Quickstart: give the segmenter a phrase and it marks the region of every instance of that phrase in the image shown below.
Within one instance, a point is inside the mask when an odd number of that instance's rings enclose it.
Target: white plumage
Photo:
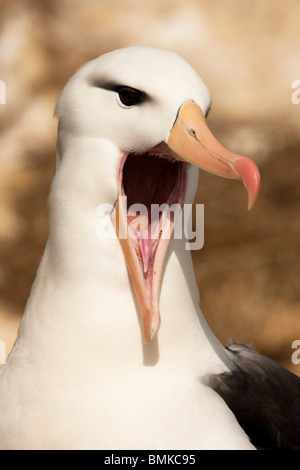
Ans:
[[[143,343],[139,308],[118,238],[103,240],[96,235],[101,216],[97,210],[100,204],[115,205],[119,193],[117,170],[121,152],[143,153],[167,140],[182,104],[194,101],[205,115],[210,105],[210,95],[205,85],[189,64],[172,52],[150,48],[129,48],[107,54],[83,66],[69,81],[58,101],[56,113],[59,120],[57,154],[57,170],[51,190],[50,236],[32,290],[14,347],[6,363],[0,370],[0,449],[252,449],[252,445],[233,414],[219,395],[205,384],[206,374],[219,374],[234,368],[231,354],[222,347],[209,329],[199,308],[199,297],[190,254],[184,247],[185,240],[171,240],[165,260],[160,293],[161,328],[149,343]],[[126,106],[120,100],[118,85],[141,91],[149,98],[139,105]],[[185,202],[192,202],[197,185],[198,169],[188,163]]]

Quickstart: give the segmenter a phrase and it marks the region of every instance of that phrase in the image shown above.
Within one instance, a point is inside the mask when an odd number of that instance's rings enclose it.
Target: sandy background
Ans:
[[[300,338],[300,137],[299,133],[300,105],[292,104],[292,83],[300,78],[300,4],[298,0],[252,0],[251,4],[245,0],[163,0],[159,1],[141,0],[43,0],[0,0],[0,79],[6,82],[6,103],[0,105],[0,340],[5,341],[7,354],[13,343],[24,308],[47,238],[47,198],[55,167],[56,122],[52,115],[58,94],[66,81],[82,63],[112,49],[133,45],[151,45],[175,50],[193,65],[210,88],[213,98],[213,106],[208,119],[210,126],[221,142],[235,151],[251,157],[260,168],[262,179],[260,196],[253,210],[248,214],[246,192],[241,184],[201,173],[197,202],[205,203],[205,247],[193,253],[197,278],[201,294],[201,306],[212,329],[224,344],[232,336],[237,342],[252,342],[260,352],[269,356],[300,376],[300,366],[292,363],[292,342]]]

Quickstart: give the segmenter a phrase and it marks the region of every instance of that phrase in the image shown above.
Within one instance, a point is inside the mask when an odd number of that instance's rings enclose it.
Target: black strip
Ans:
[[[145,92],[136,88],[109,80],[108,80],[96,78],[91,80],[91,85],[98,88],[119,93],[121,89],[125,89],[132,90],[133,93],[139,94],[140,98],[140,103],[143,103],[147,101],[153,101],[151,97]]]
[[[232,353],[231,357],[235,363],[236,369],[230,372],[217,375],[212,375],[207,378],[208,385],[216,391],[224,400],[235,415],[238,421],[250,438],[254,446],[260,449],[271,449],[300,450],[300,378],[268,358],[259,354],[252,348],[244,344],[239,345],[231,341],[227,349]]]

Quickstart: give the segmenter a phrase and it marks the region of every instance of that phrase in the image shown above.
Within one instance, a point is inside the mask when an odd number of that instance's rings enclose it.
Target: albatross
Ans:
[[[58,120],[57,167],[50,194],[50,231],[44,254],[22,319],[15,344],[0,372],[0,449],[251,449],[271,447],[296,448],[299,443],[299,378],[245,345],[230,344],[224,348],[210,329],[199,307],[199,295],[190,254],[184,237],[171,237],[184,205],[193,203],[200,169],[225,177],[242,181],[247,189],[249,209],[254,204],[259,188],[259,172],[252,160],[225,149],[208,129],[205,118],[211,105],[210,92],[192,66],[173,52],[149,47],[131,47],[107,53],[81,67],[67,83],[58,100],[55,111]],[[152,221],[150,207],[161,206],[161,210]],[[167,225],[170,236],[164,236]]]

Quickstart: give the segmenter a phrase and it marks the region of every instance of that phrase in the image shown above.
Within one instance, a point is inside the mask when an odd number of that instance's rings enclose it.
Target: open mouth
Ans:
[[[183,205],[185,189],[185,164],[170,157],[153,155],[151,152],[138,155],[130,153],[125,160],[122,173],[120,193],[127,197],[127,224],[129,231],[129,235],[133,242],[136,253],[146,280],[153,270],[155,256],[160,240],[171,235],[174,224],[174,217]]]
[[[159,301],[160,287],[165,257],[176,219],[184,203],[186,191],[187,169],[190,164],[216,175],[243,181],[248,193],[248,209],[252,207],[257,197],[260,183],[259,171],[254,162],[246,157],[234,153],[222,146],[208,128],[201,108],[195,103],[191,101],[183,104],[179,110],[174,124],[166,140],[145,153],[138,154],[127,152],[121,153],[117,174],[119,197],[115,206],[116,232],[121,245],[140,309],[144,342],[149,342],[157,334],[160,324]]]
[[[170,149],[162,144],[142,154],[128,153],[123,153],[120,159],[118,173],[118,181],[119,191],[117,232],[123,250],[142,314],[143,328],[146,342],[152,338],[153,332],[158,330],[160,322],[159,307],[159,290],[164,260],[176,220],[184,202],[186,183],[186,170],[187,164],[174,158]]]

